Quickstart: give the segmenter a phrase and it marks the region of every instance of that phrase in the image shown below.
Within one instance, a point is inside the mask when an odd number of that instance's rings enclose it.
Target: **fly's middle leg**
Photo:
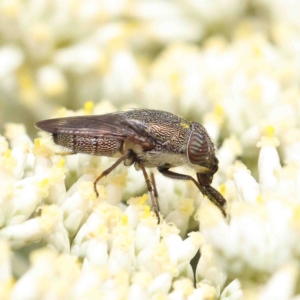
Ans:
[[[154,189],[151,182],[149,178],[143,163],[140,161],[139,160],[138,164],[142,171],[145,179],[148,191],[150,195],[153,208],[153,209],[158,221],[158,224],[160,224],[159,206],[158,203],[157,199],[157,195],[156,186]],[[154,175],[153,178],[154,180]],[[154,184],[155,186],[155,181]]]
[[[105,176],[106,176],[112,171],[123,161],[127,159],[127,157],[131,156],[133,151],[130,149],[129,149],[120,157],[118,159],[113,165],[104,171],[98,176],[94,182],[94,190],[98,198],[99,194],[97,190],[97,184],[99,180]]]
[[[156,205],[158,209],[159,212],[160,210],[158,199],[158,192],[157,190],[155,178],[153,172],[150,172],[150,176],[153,188],[153,192],[156,203]]]

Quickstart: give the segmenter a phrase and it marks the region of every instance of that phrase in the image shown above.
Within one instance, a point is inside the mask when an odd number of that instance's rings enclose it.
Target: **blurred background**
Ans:
[[[0,0],[0,133],[5,131],[4,124],[10,122],[23,123],[32,137],[36,136],[35,121],[56,116],[64,116],[72,114],[69,110],[75,110],[79,114],[91,113],[96,114],[136,107],[167,110],[188,119],[203,123],[219,146],[228,138],[236,140],[234,152],[236,156],[242,156],[246,162],[257,161],[258,150],[256,144],[262,134],[271,126],[286,147],[280,149],[285,160],[297,159],[288,155],[288,147],[292,139],[300,138],[299,127],[300,33],[300,2],[291,0],[188,0],[184,1],[144,0],[64,0]]]
[[[265,281],[268,276],[288,261],[292,267],[290,272],[293,284],[299,286],[298,264],[299,259],[300,139],[300,1],[294,0],[50,0],[0,0],[0,133],[10,142],[26,130],[33,140],[39,135],[33,124],[39,120],[73,115],[100,114],[133,108],[145,108],[165,110],[176,114],[186,119],[199,122],[205,126],[218,148],[219,171],[214,178],[214,185],[235,209],[231,209],[232,220],[237,220],[224,235],[223,227],[212,223],[202,203],[201,230],[208,228],[208,240],[216,249],[224,264],[229,279],[239,278],[247,291],[258,293],[260,280]],[[188,231],[200,228],[198,220],[194,220],[194,209],[203,199],[198,190],[184,182],[160,178],[157,182],[161,199],[170,199],[161,204],[162,211],[170,214],[184,237]],[[1,137],[0,154],[7,159],[3,174],[2,190],[7,199],[13,195],[13,185],[4,185],[13,178],[12,182],[21,181],[28,150],[24,148],[17,169],[12,162],[6,141]],[[67,180],[67,188],[88,171],[93,172],[109,163],[101,158],[101,164],[91,156],[68,156],[67,161],[69,173]],[[128,168],[126,191],[122,186],[109,191],[111,199],[118,198],[114,204],[133,195],[140,195],[145,189],[144,178],[133,168]],[[35,201],[39,205],[41,196],[34,197],[21,185],[17,190],[20,202],[4,201],[3,215],[11,213],[13,203],[18,220],[23,208],[26,221],[31,213],[26,201]],[[40,248],[41,244],[32,244],[20,250],[21,258],[16,264],[16,279],[28,269],[27,256],[35,246]],[[241,160],[258,180],[259,142],[266,154],[260,161],[262,178],[257,183],[237,160]],[[280,276],[269,286],[277,297],[263,297],[259,299],[288,299],[276,294],[279,280],[291,287],[288,277]],[[58,188],[52,192],[49,203],[59,194],[66,195],[64,179],[60,174]],[[209,268],[201,280],[217,274],[212,264],[213,274]],[[31,188],[37,194],[49,188],[47,180],[43,188]],[[70,241],[75,236],[76,230],[68,226]],[[188,213],[184,215],[184,221],[177,217],[180,210]],[[81,205],[85,220],[87,205]],[[211,259],[210,251],[203,265]],[[90,199],[88,192],[81,199]],[[281,156],[278,163],[276,148]],[[39,141],[33,148],[39,147]]]

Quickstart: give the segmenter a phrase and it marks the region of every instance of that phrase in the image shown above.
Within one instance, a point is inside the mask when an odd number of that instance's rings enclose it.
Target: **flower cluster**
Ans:
[[[297,221],[299,214],[299,182],[300,166],[292,162],[281,165],[277,149],[279,141],[274,135],[274,127],[268,127],[257,146],[261,148],[258,163],[259,181],[252,177],[249,170],[240,162],[234,160],[241,151],[238,141],[232,137],[225,141],[219,151],[222,168],[229,170],[217,175],[216,182],[223,182],[219,189],[228,201],[228,218],[224,219],[219,210],[206,199],[189,182],[173,181],[156,174],[163,223],[158,226],[156,217],[147,203],[147,195],[136,197],[131,195],[142,191],[144,186],[142,176],[133,168],[119,167],[98,184],[99,198],[95,195],[93,187],[94,178],[112,163],[111,159],[80,155],[64,157],[55,155],[47,137],[30,140],[23,126],[7,123],[5,137],[1,136],[0,174],[1,178],[1,240],[3,272],[0,284],[3,298],[22,299],[45,299],[49,293],[56,299],[75,298],[94,299],[99,296],[105,299],[154,299],[161,297],[168,299],[236,299],[256,297],[260,299],[271,298],[280,290],[280,297],[275,299],[288,299],[297,291],[296,283],[299,276],[295,263],[300,255],[299,246],[300,228]],[[24,249],[34,245],[40,249],[31,253],[29,264],[23,256]],[[199,250],[200,257],[193,269],[190,264],[192,259]],[[17,258],[19,263],[12,270],[11,250]],[[107,103],[100,103],[99,107],[106,108]],[[127,204],[121,202],[127,194]],[[257,282],[263,287],[257,291]],[[14,274],[19,277],[14,284]],[[68,180],[72,186],[65,187]],[[195,232],[187,234],[193,227]],[[200,232],[195,230],[198,225]],[[85,109],[91,106],[87,103]],[[249,290],[242,287],[249,286]]]
[[[96,199],[93,187],[93,172],[98,171],[109,163],[103,159],[95,163],[89,162],[89,168],[82,170],[81,176],[67,189],[65,183],[67,167],[70,173],[74,163],[54,154],[44,139],[36,139],[33,144],[22,126],[6,124],[6,138],[1,136],[0,168],[1,184],[1,224],[0,235],[1,259],[0,294],[2,299],[45,299],[49,297],[55,299],[94,299],[98,298],[107,299],[147,299],[160,297],[196,299],[241,293],[238,282],[231,283],[224,289],[225,275],[206,276],[207,268],[216,267],[211,261],[207,267],[202,265],[196,287],[194,285],[194,274],[190,262],[200,248],[206,249],[206,243],[199,231],[186,234],[189,219],[194,210],[192,201],[177,193],[178,200],[172,205],[172,194],[176,194],[172,187],[161,196],[169,200],[169,204],[162,203],[162,212],[166,212],[169,222],[163,221],[158,227],[157,219],[147,204],[147,195],[129,198],[127,206],[121,202],[126,185],[126,172],[124,167],[105,178],[99,187],[100,196]],[[30,253],[29,266],[22,254],[25,248],[35,245],[40,249]],[[87,158],[78,157],[77,166],[85,166]],[[18,261],[14,268],[11,259],[11,250]],[[207,259],[204,254],[200,261],[205,265]],[[18,280],[14,283],[14,273],[18,276]],[[202,253],[213,253],[204,249]],[[178,229],[171,221],[178,224]]]

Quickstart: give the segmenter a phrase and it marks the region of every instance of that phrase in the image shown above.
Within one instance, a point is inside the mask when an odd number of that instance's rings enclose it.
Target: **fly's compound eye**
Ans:
[[[188,147],[187,152],[189,161],[193,164],[201,165],[202,166],[206,166],[208,163],[209,158],[210,154],[209,152],[210,150],[205,134],[200,131],[193,131],[191,134],[188,144]]]

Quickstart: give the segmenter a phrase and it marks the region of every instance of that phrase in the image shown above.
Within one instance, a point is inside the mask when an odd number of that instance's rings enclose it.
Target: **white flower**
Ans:
[[[43,93],[47,96],[53,97],[58,96],[59,96],[65,93],[67,88],[67,82],[65,77],[61,70],[52,66],[44,66],[38,70],[37,74],[38,86],[42,92]]]
[[[225,300],[238,300],[243,299],[243,293],[241,289],[241,285],[238,279],[235,279],[227,285],[224,289],[221,294],[220,299]]]
[[[174,223],[179,230],[180,228],[180,231],[183,236],[186,234],[188,227],[188,222],[190,218],[194,211],[194,200],[192,199],[183,198],[179,203],[177,208],[174,210],[168,213],[166,217],[166,221]]]
[[[25,31],[21,32],[22,37],[26,46],[26,49],[31,59],[37,62],[42,62],[46,59],[50,57],[53,52],[55,48],[55,32],[53,28],[52,24],[44,22],[40,20],[36,19],[36,16],[31,16],[30,20],[23,21],[26,29]],[[39,7],[46,10],[46,6],[42,5]],[[32,2],[33,10],[35,10],[34,5]]]
[[[272,299],[276,300],[283,299],[289,299],[293,296],[296,285],[296,280],[298,271],[296,266],[292,263],[282,266],[268,281],[259,293],[257,299],[261,300],[264,299]]]
[[[170,290],[171,289],[172,277],[169,273],[162,273],[162,274],[154,278],[152,282],[149,284],[148,288],[148,292],[149,296],[162,294],[167,294]]]
[[[248,203],[256,203],[260,194],[260,187],[256,180],[251,176],[250,172],[245,166],[240,163],[236,163],[234,167],[234,171],[233,178],[235,184],[236,192],[237,196],[240,201],[244,201]]]
[[[153,247],[159,243],[160,237],[160,232],[158,228],[154,224],[146,222],[141,222],[137,225],[136,230],[136,239],[135,246],[137,253],[149,247]]]
[[[55,61],[58,66],[67,71],[71,71],[79,75],[84,75],[92,71],[94,71],[101,67],[103,63],[104,58],[102,53],[94,45],[88,44],[80,44],[82,45],[77,45],[60,50],[56,53],[55,57]]]
[[[241,143],[240,142],[235,136],[232,136],[226,139],[225,139],[217,153],[217,154],[219,161],[219,171],[216,175],[220,172],[225,172],[227,171],[229,167],[231,167],[235,160],[237,156],[241,155],[242,151]]]
[[[246,7],[246,3],[241,3],[240,1],[232,0],[226,2],[217,0],[211,1],[202,1],[200,2],[193,0],[186,1],[190,7],[189,8],[204,22],[209,26],[215,26],[219,23],[224,25],[235,21],[244,11]]]
[[[89,217],[83,225],[82,225],[75,238],[72,247],[72,253],[80,257],[85,257],[88,250],[89,251],[94,251],[92,250],[94,247],[98,247],[103,244],[102,248],[104,249],[104,253],[100,252],[101,257],[96,256],[95,258],[88,258],[97,260],[101,259],[105,264],[108,256],[108,253],[105,254],[105,250],[107,247],[106,242],[107,244],[108,232],[105,223],[104,217],[101,210],[95,210]],[[89,249],[90,242],[92,249]]]
[[[259,145],[261,148],[258,165],[259,171],[259,178],[261,191],[263,195],[267,195],[269,193],[276,192],[278,185],[278,180],[276,174],[281,170],[281,166],[278,153],[275,146],[278,146],[278,140],[273,136],[263,138]],[[274,129],[270,128],[272,132],[271,135],[272,135]]]
[[[292,27],[299,28],[300,25],[299,20],[297,17],[297,11],[299,8],[299,3],[291,0],[287,1],[278,0],[274,1],[265,0],[263,1],[253,1],[254,5],[256,5],[260,10],[261,8],[265,9],[271,14],[273,22],[281,23],[284,24],[288,25]],[[284,8],[284,12],[283,14],[282,8]]]
[[[203,94],[204,74],[200,71],[202,70],[200,53],[196,47],[175,44],[167,48],[154,62],[151,69],[151,74],[150,81],[145,88],[145,96],[147,100],[151,101],[151,107],[158,107],[163,110],[168,110],[173,99],[182,98],[182,101],[178,102],[179,107],[177,108],[181,114],[186,114],[192,111],[196,113],[200,113],[207,110],[210,107],[209,103]],[[201,96],[201,105],[195,105],[198,101]]]
[[[146,25],[144,30],[147,36],[157,42],[164,43],[177,42],[175,41],[182,40],[193,41],[201,38],[203,31],[201,24],[195,20],[187,17],[183,14],[182,7],[175,2],[148,1],[134,3],[131,11],[131,15],[144,21]]]
[[[116,100],[120,102],[120,95],[123,95],[123,97],[132,97],[141,87],[144,80],[139,66],[135,58],[129,50],[121,47],[120,49],[116,49],[112,51],[111,56],[111,60],[106,73],[103,79],[103,84],[104,94],[112,100]]]
[[[63,214],[64,220],[64,224],[69,233],[71,237],[75,235],[82,223],[86,220],[87,214],[91,209],[92,205],[91,201],[95,196],[92,183],[91,181],[83,181],[75,192],[69,196],[67,196],[65,200],[61,205],[61,210]]]
[[[282,170],[279,161],[276,146],[278,143],[274,137],[263,137],[261,144],[261,150],[259,164],[259,183],[256,183],[249,173],[242,167],[235,175],[235,181],[237,188],[237,193],[241,203],[233,202],[232,204],[231,215],[229,225],[222,221],[218,224],[201,220],[201,225],[202,231],[208,242],[213,246],[218,260],[224,268],[227,273],[236,276],[241,273],[246,274],[266,272],[270,274],[276,270],[282,265],[293,259],[293,253],[298,252],[297,240],[298,232],[294,230],[293,219],[297,209],[296,201],[292,201],[287,198],[285,193],[279,193],[279,190]],[[291,197],[296,197],[295,190],[288,195]],[[258,193],[258,184],[262,195]],[[251,203],[251,207],[246,203]],[[296,177],[292,178],[295,182]],[[277,171],[277,178],[275,175]]]
[[[8,244],[5,240],[0,240],[0,248],[1,252],[0,261],[0,297],[3,299],[8,299],[12,288],[13,286],[13,279],[11,263],[10,258],[10,254],[11,254],[9,245]]]
[[[219,294],[226,280],[226,275],[220,266],[216,263],[214,255],[213,250],[210,245],[206,244],[202,236],[202,244],[200,248],[200,258],[197,266],[196,273],[196,278],[197,286],[201,286],[203,284],[209,284],[215,287],[215,293]]]
[[[54,252],[44,249],[35,252],[30,256],[31,264],[29,269],[16,284],[12,292],[12,299],[45,299],[48,297],[52,297],[56,299],[63,299],[72,294],[73,289],[66,288],[67,286],[71,287],[74,286],[78,279],[80,274],[80,269],[74,258],[67,255],[63,255],[57,256]]]
[[[1,63],[0,78],[5,81],[7,77],[12,75],[21,65],[23,63],[24,57],[22,50],[14,46],[6,46],[0,48],[0,65]]]
[[[174,290],[168,295],[167,299],[174,300],[184,299],[189,296],[194,292],[194,289],[192,281],[184,278],[185,279],[180,279],[176,280],[173,284],[173,288]]]
[[[111,245],[109,253],[108,264],[109,269],[112,273],[116,272],[120,270],[124,270],[128,272],[128,273],[132,272],[136,262],[136,259],[134,251],[134,233],[130,226],[125,225],[120,227],[113,230],[114,237],[111,241]]]

